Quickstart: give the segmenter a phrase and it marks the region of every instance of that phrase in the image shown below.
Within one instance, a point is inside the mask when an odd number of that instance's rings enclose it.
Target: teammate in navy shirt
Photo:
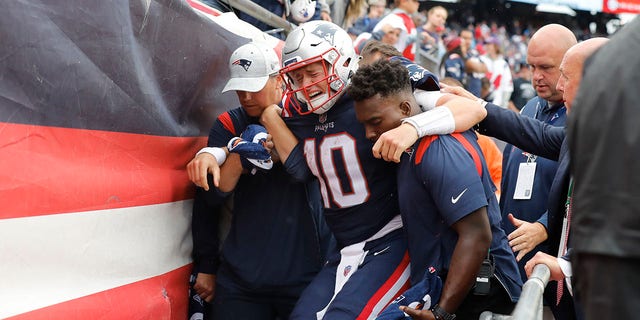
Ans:
[[[495,190],[475,135],[471,130],[451,135],[431,136],[418,141],[403,157],[398,172],[398,192],[402,217],[407,234],[411,265],[411,283],[416,285],[420,281],[428,268],[435,267],[446,280],[440,301],[432,310],[408,310],[409,315],[429,316],[432,312],[436,318],[457,312],[461,319],[478,318],[481,312],[488,310],[504,314],[510,313],[520,293],[521,283],[514,256],[508,244],[505,233],[500,227],[501,216],[495,196]],[[404,67],[399,63],[391,61],[380,61],[358,70],[348,92],[356,102],[355,107],[358,120],[365,125],[367,138],[374,140],[382,133],[397,126],[404,118],[419,113],[420,109],[412,93],[410,82]],[[487,277],[491,287],[483,291],[480,285],[472,291],[481,266],[486,258],[488,265],[494,264],[493,276]]]
[[[270,170],[248,170],[246,162],[239,153],[230,153],[220,168],[221,178],[218,187],[207,190],[199,189],[195,199],[193,218],[194,253],[198,278],[214,275],[215,291],[206,293],[203,288],[193,287],[203,299],[212,297],[213,313],[212,319],[287,319],[301,293],[321,268],[330,234],[324,223],[317,181],[311,180],[305,183],[292,181],[281,163],[275,161]],[[233,109],[218,116],[209,133],[208,149],[222,150],[224,155],[229,140],[244,136],[248,126],[258,124],[260,114],[265,106],[279,102],[282,96],[282,82],[278,74],[279,60],[272,48],[251,43],[240,47],[231,55],[230,66],[232,78],[224,90],[235,90],[243,107]],[[230,228],[219,259],[215,238],[218,225],[216,211],[210,210],[225,201],[232,190],[234,201]],[[208,189],[203,182],[210,167],[224,161],[205,152],[197,156],[188,166],[190,177],[194,182]]]

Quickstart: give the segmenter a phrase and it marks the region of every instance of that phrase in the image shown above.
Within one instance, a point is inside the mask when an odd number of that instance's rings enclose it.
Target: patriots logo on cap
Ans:
[[[343,272],[343,276],[347,277],[346,276],[350,273],[352,267],[350,266],[352,265],[349,265],[345,267]]]
[[[242,67],[247,71],[252,63],[252,61],[245,59],[239,59],[232,62],[232,65],[238,65]]]

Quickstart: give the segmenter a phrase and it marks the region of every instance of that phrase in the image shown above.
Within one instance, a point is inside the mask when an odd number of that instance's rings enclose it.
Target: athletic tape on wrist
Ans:
[[[455,120],[451,111],[446,107],[436,107],[436,108],[402,120],[402,123],[407,123],[412,125],[416,130],[420,138],[430,135],[449,134],[454,132],[455,128]]]
[[[215,157],[218,164],[218,166],[222,166],[226,159],[226,153],[224,149],[223,148],[215,147],[205,147],[201,149],[201,150],[197,152],[196,156],[197,156],[202,153],[206,153],[210,154]]]

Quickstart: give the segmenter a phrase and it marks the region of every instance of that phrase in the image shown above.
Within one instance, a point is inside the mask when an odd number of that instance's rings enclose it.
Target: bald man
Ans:
[[[560,66],[560,71],[561,75],[556,86],[557,91],[561,93],[566,105],[567,109],[571,109],[581,83],[584,66],[584,62],[598,49],[610,40],[607,38],[600,37],[596,38],[593,38],[580,43],[570,48],[565,55]]]
[[[561,75],[556,87],[557,91],[562,93],[568,113],[570,111],[577,92],[581,82],[583,67],[585,60],[601,47],[609,41],[607,38],[593,38],[577,44],[569,49],[564,56],[560,68]],[[550,280],[561,281],[566,280],[567,287],[572,294],[571,281],[572,273],[571,266],[568,260],[567,249],[566,244],[560,243],[557,253],[548,254],[543,252],[539,252],[525,264],[525,270],[528,276],[532,271],[534,266],[541,263],[547,265],[551,271],[551,275]],[[569,172],[565,172],[564,180],[569,178]],[[566,198],[567,192],[564,192]],[[570,231],[569,227],[566,232]],[[562,144],[565,145],[565,140]]]
[[[547,229],[548,221],[547,207],[550,189],[559,164],[555,159],[536,156],[508,143],[504,149],[501,188],[500,206],[503,219],[502,224],[518,261],[523,282],[528,278],[524,270],[525,263],[538,251],[550,252],[548,244],[557,246],[558,238],[545,242],[548,237]],[[527,62],[532,72],[532,83],[537,95],[521,107],[521,115],[536,119],[553,126],[564,127],[566,119],[566,109],[563,99],[563,94],[556,87],[561,74],[560,65],[566,51],[577,43],[575,35],[567,28],[558,24],[548,24],[539,29],[531,38],[527,51]]]

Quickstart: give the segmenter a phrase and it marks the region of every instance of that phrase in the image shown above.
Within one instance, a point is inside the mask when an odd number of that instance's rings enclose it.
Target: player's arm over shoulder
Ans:
[[[455,132],[462,132],[470,129],[485,118],[487,114],[483,101],[477,98],[473,98],[464,97],[448,93],[441,93],[437,100],[436,105],[448,108],[452,113],[455,124]]]

